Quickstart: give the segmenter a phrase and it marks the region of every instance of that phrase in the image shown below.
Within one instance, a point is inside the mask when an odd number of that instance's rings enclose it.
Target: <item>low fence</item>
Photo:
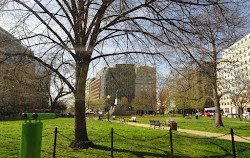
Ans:
[[[110,149],[111,158],[113,158],[114,145],[114,135],[121,138],[136,141],[141,141],[145,142],[146,141],[150,141],[166,137],[169,135],[170,148],[171,152],[171,158],[175,157],[174,156],[173,152],[174,154],[173,135],[174,135],[185,138],[192,139],[213,139],[222,137],[227,135],[231,135],[232,149],[232,156],[235,158],[236,158],[235,144],[234,137],[235,136],[237,136],[245,140],[250,142],[250,139],[245,138],[235,133],[234,132],[232,128],[231,129],[230,133],[225,134],[215,137],[195,137],[187,136],[175,133],[171,128],[170,128],[169,132],[161,136],[156,137],[147,139],[139,139],[131,138],[127,137],[115,132],[113,128],[111,128],[111,132],[105,135],[94,140],[90,140],[93,142],[97,142],[109,136],[110,136],[111,142],[110,146],[111,150]],[[54,134],[53,156],[53,158],[57,157],[56,156],[57,139],[58,135],[70,141],[74,141],[74,140],[66,136],[60,132],[59,132],[57,127],[56,127],[54,132],[44,135],[41,137],[46,137],[51,135]],[[9,139],[16,140],[20,140],[20,138],[16,138],[0,134],[0,136]],[[88,141],[84,141],[82,142],[86,142]]]

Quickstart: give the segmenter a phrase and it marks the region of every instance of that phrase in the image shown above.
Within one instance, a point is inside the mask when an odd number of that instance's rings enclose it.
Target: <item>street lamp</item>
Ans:
[[[108,122],[109,120],[109,113],[110,107],[109,103],[110,95],[108,95],[107,98],[107,104],[108,116]]]

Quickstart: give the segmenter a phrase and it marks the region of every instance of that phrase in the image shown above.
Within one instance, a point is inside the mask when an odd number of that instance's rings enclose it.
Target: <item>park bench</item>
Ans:
[[[150,120],[150,127],[153,126],[154,126],[154,120]]]
[[[131,117],[131,119],[129,119],[129,121],[134,122],[136,122],[136,117]]]
[[[160,121],[158,121],[150,120],[150,127],[153,126],[154,126],[154,130],[157,125],[160,129],[161,125]]]
[[[154,121],[154,130],[156,126],[158,126],[160,130],[161,126],[160,121]]]
[[[184,117],[186,118],[184,119],[192,119],[190,115],[188,115]]]
[[[120,118],[120,122],[126,124],[126,120],[124,118]]]

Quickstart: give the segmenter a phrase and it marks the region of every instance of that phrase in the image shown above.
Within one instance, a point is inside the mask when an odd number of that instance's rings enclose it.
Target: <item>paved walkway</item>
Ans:
[[[211,137],[219,137],[219,138],[218,139],[232,140],[231,139],[231,135],[230,134],[228,135],[223,136],[222,135],[224,134],[219,133],[215,133],[200,131],[184,129],[177,128],[177,131],[180,132],[184,132],[197,135],[202,136]],[[234,140],[240,142],[250,143],[250,137],[241,137],[234,135]],[[145,124],[130,122],[125,122],[130,125],[142,127],[151,128],[149,124]],[[161,130],[168,130],[171,128],[169,127],[165,127],[163,128],[159,129]],[[112,122],[120,123],[122,122],[112,120]],[[221,138],[218,136],[222,136]],[[157,128],[158,130],[158,127]]]

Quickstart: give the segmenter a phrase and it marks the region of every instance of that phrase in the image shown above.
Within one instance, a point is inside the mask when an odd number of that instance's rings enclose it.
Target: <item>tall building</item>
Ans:
[[[221,107],[224,111],[224,113],[231,114],[239,114],[239,103],[241,100],[244,107],[250,107],[249,100],[250,100],[249,96],[250,80],[250,34],[248,34],[227,49],[222,52],[222,58],[218,66],[218,79],[220,84],[218,86],[219,90],[222,95],[220,101]]]
[[[12,113],[17,113],[22,112],[29,108],[48,108],[49,102],[49,95],[50,75],[44,72],[44,68],[37,63],[24,56],[19,55],[13,56],[8,56],[17,53],[27,53],[33,55],[33,52],[28,49],[17,39],[5,30],[0,27],[0,37],[1,35],[0,44],[0,61],[5,61],[0,63],[0,112],[3,113],[7,112]]]
[[[151,67],[147,66],[139,66],[141,67],[137,67],[135,72],[136,72],[135,90],[135,96],[138,96],[146,92],[147,93],[151,93],[155,95],[156,95],[156,68]]]
[[[99,100],[100,98],[100,92],[101,80],[102,75],[103,77],[104,70],[107,68],[105,68],[101,69],[99,72],[98,71],[95,75],[91,80],[89,85],[90,87],[89,86],[90,92],[90,98],[93,100]]]
[[[101,98],[105,98],[104,99],[109,95],[110,97],[109,101],[111,105],[115,105],[114,104],[116,97],[119,99],[123,98],[121,97],[126,97],[128,100],[128,102],[131,102],[135,95],[135,68],[134,64],[116,64],[115,67],[110,68],[106,68],[106,69],[103,74],[101,81]]]
[[[120,100],[125,97],[130,105],[133,99],[137,96],[139,97],[144,96],[151,96],[147,97],[152,103],[152,104],[156,105],[156,69],[148,66],[142,66],[136,68],[134,64],[116,64],[115,67],[104,68],[97,73],[94,78],[88,79],[86,86],[90,86],[86,88],[86,94],[88,93],[90,98],[98,99],[104,101],[108,101],[111,106],[118,104],[115,101],[116,98]],[[100,104],[98,108],[90,105],[93,109],[100,109]],[[148,111],[152,111],[152,108],[147,108]],[[85,99],[88,99],[87,94]],[[92,104],[94,103],[89,103]]]
[[[156,68],[151,67],[147,66],[139,66],[141,67],[137,67],[135,71],[136,72],[135,89],[135,97],[134,104],[138,104],[140,106],[136,108],[136,109],[140,111],[140,110],[147,113],[152,113],[157,110],[156,101]],[[142,105],[140,104],[144,104],[141,106],[144,108],[138,108]]]

